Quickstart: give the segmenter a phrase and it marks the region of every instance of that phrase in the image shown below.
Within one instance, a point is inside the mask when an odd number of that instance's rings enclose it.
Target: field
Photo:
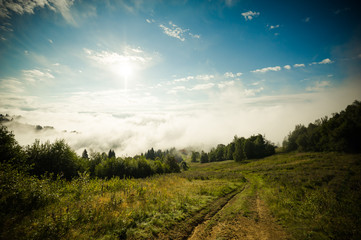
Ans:
[[[361,239],[361,155],[351,155],[335,153],[281,153],[264,159],[239,162],[229,161],[200,164],[191,162],[189,170],[178,174],[160,175],[144,179],[123,179],[115,178],[108,180],[92,179],[86,174],[81,174],[79,178],[70,182],[63,180],[38,179],[28,176],[24,177],[12,168],[1,172],[2,190],[1,239],[8,239]]]

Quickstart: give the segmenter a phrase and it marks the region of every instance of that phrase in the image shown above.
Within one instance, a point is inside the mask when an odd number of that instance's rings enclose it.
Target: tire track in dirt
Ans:
[[[170,229],[165,233],[160,233],[156,239],[188,239],[196,227],[211,218],[216,214],[232,199],[244,189],[244,187],[235,189],[235,190],[222,197],[217,199],[202,209],[192,216],[191,216],[184,221],[177,224],[174,228]]]
[[[206,227],[208,224],[215,216],[217,214],[225,207],[234,201],[235,197],[241,192],[243,191],[245,187],[242,188],[242,189],[235,194],[222,206],[220,206],[220,208],[210,216],[207,215],[204,219],[203,222],[199,223],[193,230],[191,234],[189,235],[188,239],[191,240],[195,239],[193,240],[201,239],[207,235],[206,233],[207,233]]]
[[[264,203],[259,197],[258,193],[253,196],[242,196],[243,192],[239,192],[234,196],[211,218],[204,221],[196,227],[188,239],[190,240],[209,239],[257,239],[264,240],[269,239],[273,240],[284,239],[289,239],[289,237],[282,228],[282,227],[277,224],[275,219],[271,215],[268,209]],[[249,213],[241,212],[235,213],[233,212],[231,217],[227,216],[234,204],[239,204],[238,200],[243,197],[248,197]]]

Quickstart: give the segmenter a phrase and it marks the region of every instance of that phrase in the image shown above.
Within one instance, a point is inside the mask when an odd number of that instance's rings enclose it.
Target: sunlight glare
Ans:
[[[114,66],[114,72],[119,76],[123,77],[124,79],[128,79],[130,77],[134,74],[134,64],[132,62],[128,61],[124,61]]]

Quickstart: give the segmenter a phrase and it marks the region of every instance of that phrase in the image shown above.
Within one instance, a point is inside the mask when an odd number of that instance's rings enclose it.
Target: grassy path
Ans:
[[[213,217],[241,191],[245,188],[239,188],[220,198],[219,198],[202,209],[191,217],[180,223],[170,230],[165,233],[159,235],[159,239],[187,239],[191,235],[194,230],[196,226],[198,226],[209,219]]]
[[[260,183],[257,178],[250,177],[248,182],[243,191],[239,192],[233,197],[215,214],[211,218],[207,219],[196,227],[192,234],[188,239],[192,240],[203,239],[267,239],[290,239],[282,228],[271,215],[269,210],[266,206],[264,202],[260,197],[259,192]]]

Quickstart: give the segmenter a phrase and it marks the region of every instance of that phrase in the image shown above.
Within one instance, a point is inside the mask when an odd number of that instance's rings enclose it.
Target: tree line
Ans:
[[[48,142],[42,143],[37,139],[32,145],[23,147],[18,144],[13,133],[8,131],[5,126],[0,125],[0,164],[10,165],[15,168],[32,175],[38,176],[47,175],[60,176],[69,180],[79,175],[79,173],[88,172],[92,177],[109,178],[117,176],[123,178],[139,178],[148,177],[157,174],[179,172],[183,169],[187,169],[187,165],[179,160],[179,157],[169,152],[162,153],[162,156],[152,159],[148,159],[143,154],[139,156],[121,158],[116,156],[114,150],[110,149],[108,154],[96,152],[89,155],[85,148],[81,156],[78,156],[64,140],[57,140],[53,143]]]
[[[313,123],[309,123],[307,127],[300,124],[295,126],[294,130],[290,132],[283,142],[283,149],[288,152],[291,151],[301,151],[305,152],[314,151],[318,152],[325,151],[332,151],[352,153],[361,153],[361,101],[354,101],[353,104],[347,106],[346,109],[338,113],[333,114],[332,118],[325,117],[317,120]]]
[[[0,124],[0,163],[9,165],[33,175],[40,176],[46,174],[60,175],[67,179],[71,179],[77,176],[79,172],[88,172],[91,176],[100,178],[123,177],[134,177],[138,178],[151,176],[157,174],[179,172],[188,168],[187,164],[174,148],[166,151],[150,149],[143,154],[132,157],[116,157],[114,150],[110,149],[108,153],[91,153],[90,157],[86,149],[79,157],[64,140],[57,140],[53,143],[48,142],[42,143],[37,139],[32,145],[23,147],[18,144],[13,134],[4,126]],[[332,118],[324,117],[306,126],[297,124],[293,131],[289,133],[283,142],[283,151],[333,151],[357,153],[361,151],[361,101],[356,101],[343,111],[333,114]],[[232,142],[227,145],[221,144],[207,152],[203,151],[199,152],[193,151],[191,155],[191,161],[204,163],[228,160],[234,160],[238,162],[248,159],[262,158],[274,154],[276,146],[259,133],[248,138],[235,136]]]
[[[169,155],[175,156],[174,157],[178,163],[181,163],[183,160],[182,156],[179,153],[176,149],[176,148],[173,147],[173,148],[162,151],[164,150],[159,149],[156,151],[152,148],[148,150],[144,153],[145,158],[147,159],[154,160],[160,160],[164,158]],[[143,155],[143,154],[141,155],[142,157]]]
[[[266,139],[260,134],[257,135],[254,135],[248,138],[240,137],[235,136],[232,142],[231,141],[228,145],[220,144],[215,148],[212,148],[208,153],[203,151],[199,152],[193,151],[191,157],[191,162],[197,162],[198,160],[202,163],[213,162],[228,160],[234,160],[238,162],[248,159],[252,159],[261,158],[275,154],[275,145]]]

